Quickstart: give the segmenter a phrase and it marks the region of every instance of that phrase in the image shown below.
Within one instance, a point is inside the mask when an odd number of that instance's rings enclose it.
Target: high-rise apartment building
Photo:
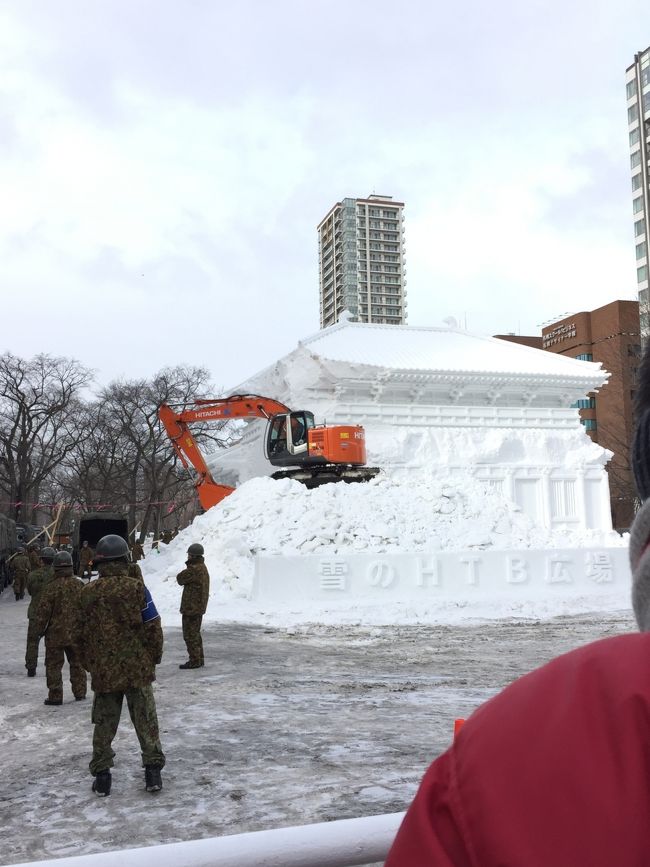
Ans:
[[[630,156],[632,179],[634,230],[636,253],[637,279],[641,334],[644,344],[650,337],[650,301],[648,291],[648,270],[649,266],[648,253],[650,246],[650,175],[648,162],[650,158],[650,47],[635,55],[634,63],[627,69],[626,78]]]
[[[324,328],[337,322],[342,312],[348,310],[354,321],[370,323],[406,324],[405,258],[404,254],[403,203],[394,201],[392,197],[373,194],[364,199],[346,198],[334,205],[318,226],[319,248],[320,327]]]

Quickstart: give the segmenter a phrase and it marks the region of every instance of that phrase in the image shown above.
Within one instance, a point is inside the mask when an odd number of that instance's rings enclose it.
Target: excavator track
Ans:
[[[325,484],[340,482],[351,483],[366,482],[373,478],[380,472],[380,468],[330,465],[297,468],[279,471],[272,474],[272,478],[277,480],[288,478],[295,480],[305,485],[309,490]]]

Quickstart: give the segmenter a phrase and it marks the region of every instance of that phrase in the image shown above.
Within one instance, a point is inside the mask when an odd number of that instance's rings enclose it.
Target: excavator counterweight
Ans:
[[[189,423],[219,420],[265,418],[268,422],[265,443],[265,455],[273,466],[286,468],[273,474],[273,478],[293,478],[311,488],[334,481],[352,482],[367,481],[378,473],[379,469],[366,467],[365,431],[358,425],[316,426],[312,412],[292,411],[279,401],[257,395],[233,395],[226,398],[197,400],[192,406],[183,408],[178,412],[167,404],[162,404],[159,409],[159,417],[183,466],[195,468],[199,477],[195,485],[203,509],[207,510],[233,492],[234,488],[220,484],[214,479],[189,428]]]

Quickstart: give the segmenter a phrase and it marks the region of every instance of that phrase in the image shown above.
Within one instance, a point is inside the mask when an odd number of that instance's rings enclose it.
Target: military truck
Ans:
[[[126,516],[120,513],[112,512],[95,512],[93,513],[83,513],[78,520],[75,527],[73,537],[73,562],[76,574],[78,574],[79,558],[79,552],[83,542],[87,541],[89,546],[95,550],[98,541],[105,535],[113,534],[123,537],[128,544],[129,539],[128,532],[128,520]]]
[[[25,523],[16,523],[16,530],[17,543],[27,547],[31,541],[35,539],[35,543],[40,547],[47,544],[47,537],[43,530],[43,528]]]

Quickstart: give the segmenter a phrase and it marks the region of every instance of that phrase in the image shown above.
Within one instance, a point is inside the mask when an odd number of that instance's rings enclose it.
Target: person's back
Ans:
[[[606,639],[568,653],[520,679],[477,710],[464,725],[451,748],[431,766],[395,840],[385,867],[498,867],[505,864],[529,867],[630,867],[650,864],[650,706],[650,634],[635,634]]]
[[[83,587],[81,580],[75,575],[71,566],[64,570],[58,568],[56,578],[48,583],[43,589],[37,605],[37,612],[41,606],[49,611],[49,616],[46,623],[48,640],[53,646],[66,647],[73,645],[78,633],[79,609],[80,597]]]
[[[30,570],[38,569],[42,564],[41,559],[38,548],[30,546],[28,550],[28,557],[30,566]]]
[[[54,579],[55,573],[53,563],[56,553],[52,547],[45,547],[42,552],[42,566],[29,572],[26,581],[26,588],[31,598],[27,613],[28,621],[28,626],[26,646],[25,665],[29,677],[34,677],[36,673],[40,636],[35,620],[39,597],[45,586]]]
[[[102,564],[101,577],[85,586],[80,597],[83,617],[82,646],[84,665],[91,672],[93,690],[97,692],[109,692],[144,686],[155,680],[155,666],[162,654],[162,631],[159,618],[147,623],[143,622],[142,612],[147,606],[147,597],[144,585],[138,578],[129,576],[127,562]]]
[[[58,552],[53,559],[54,577],[43,588],[38,597],[34,617],[34,626],[38,634],[45,634],[46,657],[45,661],[48,696],[44,704],[57,706],[63,704],[63,682],[62,673],[65,657],[69,660],[70,680],[74,697],[78,702],[86,697],[87,681],[77,646],[77,642],[80,628],[80,597],[83,586],[81,580],[74,575],[72,559],[68,552]]]
[[[14,594],[17,602],[24,597],[27,578],[31,569],[30,559],[21,547],[17,553],[10,559],[10,566],[12,575]],[[38,563],[40,566],[40,558]]]
[[[43,562],[41,566],[29,572],[26,583],[26,588],[29,595],[31,597],[27,615],[30,620],[34,615],[38,598],[42,589],[54,576],[54,571],[51,560],[48,562]]]
[[[84,666],[91,674],[91,686],[95,694],[93,706],[93,753],[89,766],[94,779],[92,789],[98,796],[110,795],[112,781],[111,770],[115,754],[112,743],[118,728],[124,699],[139,740],[147,792],[158,792],[162,787],[161,771],[166,761],[161,747],[155,699],[151,684],[155,679],[155,666],[162,660],[163,634],[159,615],[149,592],[142,581],[129,575],[129,551],[126,539],[111,533],[98,541],[95,556],[99,578],[84,587],[81,594],[81,624],[78,639]]]

